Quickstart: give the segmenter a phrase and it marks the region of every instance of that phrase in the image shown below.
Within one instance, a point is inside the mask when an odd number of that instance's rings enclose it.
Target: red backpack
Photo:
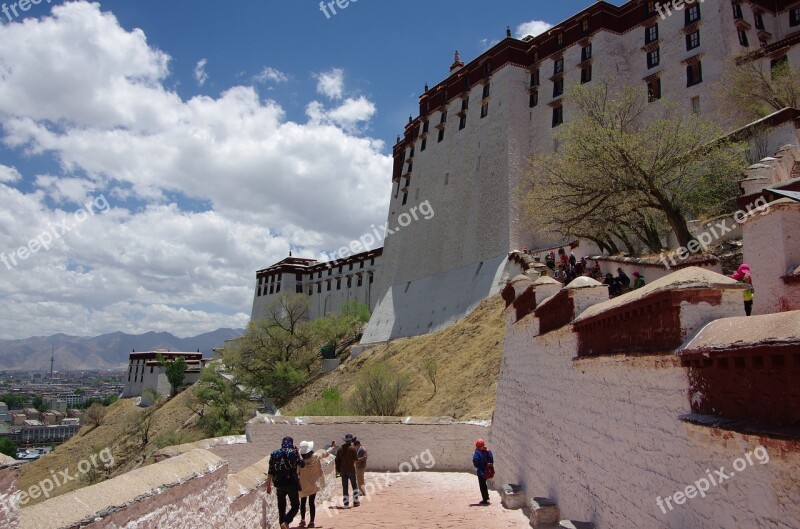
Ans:
[[[495,470],[492,462],[488,461],[486,454],[486,452],[482,452],[482,456],[486,464],[484,471],[484,479],[492,479],[495,475]]]

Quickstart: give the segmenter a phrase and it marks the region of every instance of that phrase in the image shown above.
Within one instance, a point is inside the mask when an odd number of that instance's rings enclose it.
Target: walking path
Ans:
[[[476,529],[503,529],[530,528],[529,521],[522,511],[510,511],[501,507],[499,493],[491,491],[491,506],[479,506],[480,496],[477,479],[474,475],[462,473],[439,473],[417,472],[408,474],[367,474],[365,487],[368,492],[373,488],[376,492],[367,498],[363,498],[360,507],[346,510],[317,506],[316,527],[327,529]],[[298,527],[301,520],[297,517],[291,527]]]

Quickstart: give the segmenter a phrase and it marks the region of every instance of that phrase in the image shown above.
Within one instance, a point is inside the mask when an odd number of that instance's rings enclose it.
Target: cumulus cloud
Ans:
[[[208,75],[204,68],[207,64],[207,59],[203,58],[197,63],[194,69],[194,76],[199,86],[203,86],[208,79]]]
[[[317,89],[318,93],[332,99],[340,99],[343,97],[344,87],[344,71],[338,68],[334,68],[326,72],[321,72],[316,75],[317,81]]]
[[[0,250],[6,257],[74,215],[88,200],[103,195],[112,203],[110,210],[88,217],[49,246],[9,267],[0,262],[0,298],[7,310],[0,326],[0,338],[10,338],[64,331],[83,334],[123,331],[166,330],[182,336],[246,324],[252,301],[255,271],[285,257],[291,247],[305,256],[321,257],[386,220],[392,162],[383,143],[362,133],[377,110],[366,97],[343,99],[344,71],[335,69],[317,76],[318,91],[336,102],[330,109],[317,102],[308,104],[306,122],[288,121],[279,101],[263,101],[252,86],[232,86],[216,97],[198,96],[184,99],[168,87],[170,55],[151,46],[142,30],[124,30],[112,14],[101,12],[99,5],[78,1],[53,7],[52,16],[0,26],[0,139],[6,147],[29,157],[55,160],[61,171],[36,175],[0,164]]]
[[[269,82],[276,83],[280,83],[288,81],[288,75],[281,71],[271,67],[265,67],[258,75],[254,76],[253,80],[258,83],[264,84]]]
[[[527,36],[538,36],[553,27],[553,25],[545,21],[539,20],[530,20],[532,21],[525,22],[519,25],[516,29],[517,38],[521,39]]]

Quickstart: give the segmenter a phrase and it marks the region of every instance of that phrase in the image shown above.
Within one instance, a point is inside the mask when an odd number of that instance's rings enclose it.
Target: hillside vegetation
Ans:
[[[122,399],[109,406],[102,424],[96,427],[84,426],[78,434],[47,455],[22,467],[19,489],[25,491],[54,475],[76,477],[57,487],[50,493],[50,497],[58,496],[111,477],[122,474],[146,464],[152,463],[154,453],[162,447],[199,440],[204,437],[203,432],[195,426],[197,416],[185,405],[190,392],[186,390],[153,410],[138,407],[133,399]],[[97,456],[106,449],[110,450],[114,463],[109,475],[104,469],[102,462],[92,467],[97,469],[82,474],[77,470],[81,461],[90,461],[95,454],[95,461],[100,461]],[[148,434],[148,442],[144,444],[142,435],[134,430],[135,417],[141,418],[149,411],[153,411],[152,422]],[[32,505],[46,499],[40,496],[26,505]],[[59,474],[66,470],[68,474]]]
[[[495,408],[496,386],[499,375],[505,335],[505,320],[502,313],[504,303],[498,295],[486,300],[466,318],[442,331],[418,337],[398,339],[367,350],[355,360],[347,363],[331,373],[320,377],[308,385],[281,410],[285,416],[300,413],[304,406],[320,398],[327,388],[337,387],[346,401],[353,395],[358,377],[364,368],[384,361],[392,370],[410,377],[410,387],[400,402],[402,415],[427,416],[448,416],[460,419],[490,419]],[[426,376],[426,363],[432,358],[436,359],[437,388],[435,394],[433,386]]]

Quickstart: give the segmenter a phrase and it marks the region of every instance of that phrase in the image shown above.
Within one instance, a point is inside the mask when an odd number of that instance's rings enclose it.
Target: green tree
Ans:
[[[180,356],[173,360],[165,360],[161,354],[157,354],[157,360],[160,365],[165,367],[165,374],[171,386],[171,394],[173,395],[177,394],[178,389],[183,383],[188,366],[184,357]]]
[[[22,396],[11,394],[6,394],[0,397],[0,401],[5,402],[8,406],[9,409],[14,410],[22,409],[24,405],[25,400]]]
[[[401,412],[400,403],[409,386],[409,380],[407,376],[399,373],[384,363],[374,363],[362,371],[357,380],[355,391],[350,403],[351,407],[360,415],[371,416],[396,416]]]
[[[48,410],[48,406],[45,404],[44,399],[41,395],[37,395],[32,398],[32,404],[35,409],[40,412],[44,412]]]
[[[295,389],[303,384],[308,378],[311,366],[316,354],[315,349],[318,342],[308,322],[310,309],[307,297],[302,295],[282,295],[266,308],[266,317],[250,323],[244,336],[223,350],[223,362],[232,372],[238,382],[260,393],[265,397],[272,397],[279,403],[284,401]]]
[[[785,108],[798,108],[800,104],[800,71],[792,67],[786,60],[773,63],[770,57],[761,57],[760,50],[739,55],[731,59],[730,63],[723,69],[724,73],[719,83],[719,105],[737,125],[743,125]]]
[[[355,300],[351,300],[343,303],[339,312],[329,314],[312,322],[312,330],[319,342],[331,348],[335,357],[358,341],[363,331],[364,326],[369,320],[371,314],[368,306]]]
[[[323,392],[322,397],[306,404],[298,411],[298,415],[307,416],[344,416],[349,414],[348,409],[339,389],[336,387],[328,387]]]
[[[198,424],[209,437],[217,437],[231,435],[237,435],[243,433],[247,417],[247,398],[237,387],[211,368],[206,368],[202,371],[200,380],[192,389],[193,394],[196,404],[201,406],[199,413],[200,417]]]
[[[0,453],[10,457],[16,457],[17,451],[17,447],[15,443],[9,439],[5,437],[0,437]]]
[[[738,180],[746,165],[744,145],[721,139],[721,132],[715,125],[664,100],[652,104],[637,90],[627,87],[613,90],[605,83],[573,86],[566,97],[577,115],[560,127],[556,134],[558,151],[533,155],[529,175],[530,190],[527,207],[530,218],[546,233],[555,233],[565,237],[583,237],[597,242],[602,248],[615,253],[618,244],[623,244],[632,252],[637,249],[636,240],[653,252],[661,252],[662,240],[671,228],[682,247],[694,239],[688,225],[688,219],[714,216],[730,210],[738,193]]]

